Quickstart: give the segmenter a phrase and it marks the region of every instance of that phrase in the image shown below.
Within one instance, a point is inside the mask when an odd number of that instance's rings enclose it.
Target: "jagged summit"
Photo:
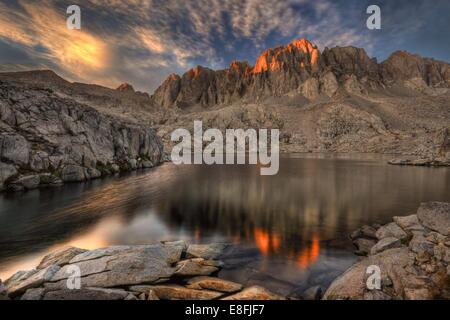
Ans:
[[[124,83],[122,84],[118,87],[116,89],[117,91],[126,92],[135,92],[135,91],[132,85],[131,85],[127,83]]]
[[[351,46],[326,48],[321,53],[317,46],[305,38],[297,39],[286,45],[268,49],[262,52],[252,66],[247,62],[232,61],[228,69],[215,71],[198,65],[181,76],[173,74],[168,77],[152,96],[154,102],[164,107],[173,107],[184,108],[197,105],[205,107],[220,104],[228,104],[239,101],[259,102],[267,98],[298,95],[313,101],[319,97],[331,98],[342,90],[355,94],[366,94],[369,90],[384,89],[388,86],[395,84],[403,85],[410,89],[423,91],[428,86],[450,88],[450,68],[448,63],[413,55],[403,51],[396,52],[380,65],[375,58],[369,57],[364,49]]]
[[[216,71],[201,66],[197,66],[189,70],[182,76],[171,74],[155,92],[153,96],[154,101],[162,106],[169,107],[176,105],[181,108],[196,104],[211,105],[230,102],[240,98],[249,91],[258,96],[266,90],[265,79],[270,72],[272,78],[275,73],[293,71],[291,80],[295,83],[287,86],[297,85],[304,78],[308,77],[308,74],[317,70],[320,53],[317,47],[311,42],[303,38],[293,41],[285,46],[280,46],[264,51],[256,60],[253,67],[246,61],[241,62],[236,60],[232,61],[228,69]],[[283,84],[279,83],[278,89],[271,86],[278,93],[283,93]]]
[[[302,39],[293,41],[286,46],[279,46],[272,49],[268,49],[259,56],[252,71],[254,73],[259,73],[269,71],[277,71],[287,67],[288,68],[303,68],[306,66],[315,66],[319,57],[319,49],[309,41],[303,38]]]

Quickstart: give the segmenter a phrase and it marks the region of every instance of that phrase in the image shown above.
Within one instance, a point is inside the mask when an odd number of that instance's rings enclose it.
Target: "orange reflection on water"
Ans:
[[[16,272],[20,270],[30,270],[36,267],[45,255],[71,246],[88,250],[97,249],[111,245],[110,240],[114,234],[118,232],[124,226],[118,217],[111,217],[113,218],[106,219],[100,224],[83,234],[76,236],[71,239],[49,247],[43,251],[28,256],[24,256],[20,261],[9,264],[0,270],[0,279],[6,279],[13,275]]]
[[[50,252],[64,248],[68,246],[71,246],[88,250],[92,250],[109,246],[111,244],[110,240],[112,239],[114,234],[120,231],[123,227],[123,223],[119,217],[113,217],[106,219],[100,224],[99,224],[85,234],[73,238],[73,239],[52,247],[49,251]]]
[[[317,235],[313,235],[311,246],[303,249],[298,256],[297,261],[297,265],[302,269],[304,269],[313,263],[317,260],[320,254],[320,244],[319,239]]]
[[[319,237],[315,234],[313,234],[311,244],[304,248],[298,253],[294,251],[290,250],[287,255],[288,259],[291,260],[296,261],[297,266],[302,269],[306,268],[317,261],[320,255],[320,242]],[[279,235],[275,233],[271,233],[262,229],[255,227],[254,232],[254,237],[256,245],[260,251],[263,256],[267,256],[270,252],[277,255],[280,254],[280,249],[283,250],[281,241]]]
[[[272,241],[272,247],[275,254],[278,254],[279,252],[280,244],[280,240],[278,235],[277,234],[273,234],[271,239]]]
[[[279,253],[280,245],[280,240],[278,235],[274,233],[275,234],[270,234],[270,233],[258,228],[254,228],[254,234],[255,242],[257,246],[263,255],[265,256],[272,250],[273,253],[277,254]]]
[[[257,245],[263,255],[265,256],[268,254],[270,245],[270,240],[269,233],[257,228],[255,228],[254,233],[256,245]]]

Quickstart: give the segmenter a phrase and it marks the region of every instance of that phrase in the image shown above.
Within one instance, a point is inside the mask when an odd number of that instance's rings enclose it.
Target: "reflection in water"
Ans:
[[[270,246],[270,238],[269,234],[257,228],[255,228],[254,232],[255,236],[255,240],[256,244],[264,256],[267,256]]]
[[[408,214],[416,210],[420,202],[433,200],[450,201],[450,170],[445,168],[423,168],[387,166],[384,160],[370,158],[344,159],[334,156],[316,156],[281,158],[279,175],[273,176],[259,176],[259,168],[250,166],[179,166],[167,164],[144,173],[94,181],[83,184],[72,184],[56,189],[37,190],[22,194],[8,194],[0,197],[0,278],[4,278],[21,268],[27,269],[36,264],[42,255],[67,244],[90,249],[117,244],[142,244],[171,239],[185,239],[191,242],[225,241],[232,242],[242,249],[242,253],[233,253],[234,257],[230,263],[237,266],[235,271],[229,271],[225,276],[244,282],[267,281],[267,277],[276,278],[278,288],[301,284],[326,283],[355,260],[347,235],[362,224],[389,221],[393,215]],[[248,267],[253,273],[243,272]]]
[[[300,253],[298,257],[298,266],[303,269],[307,267],[311,264],[315,262],[316,262],[319,257],[320,251],[320,245],[318,237],[315,235],[313,235],[312,243],[310,247],[308,248],[303,249]]]

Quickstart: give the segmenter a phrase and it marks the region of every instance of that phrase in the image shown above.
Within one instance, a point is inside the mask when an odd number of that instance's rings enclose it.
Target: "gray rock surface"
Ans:
[[[0,75],[0,189],[5,189],[11,184],[10,190],[26,190],[49,184],[46,180],[42,181],[42,174],[48,173],[65,182],[82,181],[97,178],[103,175],[111,174],[113,165],[122,171],[135,170],[144,160],[147,167],[158,164],[162,161],[163,147],[154,130],[140,124],[132,124],[111,115],[102,113],[87,105],[78,102],[73,98],[66,98],[54,93],[52,89],[42,87],[45,83],[45,77],[39,85],[29,85],[26,79],[19,83],[15,76]],[[16,177],[19,170],[25,170],[29,174]],[[52,85],[57,89],[57,84]]]
[[[426,253],[432,254],[434,249],[434,244],[426,239],[421,233],[418,233],[414,235],[409,244],[410,249],[414,252],[417,253],[423,253],[428,252]]]
[[[114,287],[128,285],[133,285],[143,283],[154,283],[170,277],[174,274],[175,268],[171,266],[180,259],[182,252],[181,247],[157,245],[133,247],[128,250],[123,250],[111,255],[107,255],[96,259],[81,261],[73,263],[81,269],[83,286],[92,287]],[[68,277],[70,275],[65,271],[71,266],[66,264],[51,280],[55,282]],[[77,256],[73,260],[78,261]]]
[[[389,237],[393,237],[398,239],[401,240],[405,239],[408,235],[407,234],[399,225],[394,222],[392,222],[388,224],[384,226],[383,226],[376,231],[376,237],[380,240]]]
[[[203,289],[212,290],[227,293],[233,293],[239,291],[243,288],[242,285],[234,282],[228,281],[219,278],[213,277],[200,276],[189,279],[187,283],[187,288],[200,290]]]
[[[51,253],[45,256],[41,261],[37,268],[38,269],[43,269],[52,265],[63,266],[69,263],[74,257],[79,255],[87,251],[87,250],[77,248],[73,247],[66,247]]]
[[[438,229],[444,232],[448,229],[440,227],[446,225],[450,218],[446,214],[447,203],[423,203],[416,214],[404,217],[394,217],[396,224],[406,232],[409,236],[401,240],[408,246],[404,246],[398,238],[392,237],[382,238],[371,250],[371,255],[357,262],[333,282],[325,293],[324,299],[354,299],[377,300],[404,299],[415,300],[450,299],[450,276],[449,272],[450,248],[447,244],[450,236],[429,229]],[[367,285],[367,281],[371,273],[367,271],[369,266],[378,266],[381,272],[381,289],[372,291]],[[381,227],[377,230],[377,235],[392,231],[392,223]],[[436,226],[438,221],[441,226]]]
[[[84,168],[78,165],[74,165],[70,164],[68,165],[63,167],[62,171],[61,172],[61,179],[65,182],[78,182],[83,181],[87,179],[86,173]]]
[[[29,190],[35,189],[39,187],[40,183],[40,176],[38,175],[29,175],[25,176],[21,176],[15,180],[10,183],[9,188],[9,189],[22,190],[22,189]]]
[[[251,286],[253,287],[246,288],[240,292],[224,298],[223,300],[284,300],[284,298],[278,295],[274,294],[263,288],[258,286]]]
[[[416,214],[412,215],[406,216],[397,216],[393,217],[394,222],[401,227],[404,231],[408,232],[417,231],[423,231],[423,227],[420,223],[418,219]]]
[[[77,255],[70,260],[70,263],[73,264],[85,261],[92,260],[100,258],[107,256],[110,256],[118,254],[122,252],[125,252],[133,249],[133,247],[129,246],[112,246],[110,247],[97,249],[83,252]]]
[[[23,293],[27,290],[31,288],[35,288],[40,286],[51,279],[54,275],[61,268],[53,265],[46,268],[37,271],[24,279],[20,279],[20,281],[8,281],[6,288],[9,296],[14,297]]]
[[[159,299],[164,300],[209,300],[216,299],[223,295],[223,293],[214,291],[206,290],[199,290],[186,288],[182,286],[171,284],[173,285],[158,285],[154,286],[152,290]]]
[[[49,291],[43,296],[43,300],[124,300],[128,297],[129,293],[124,290],[118,289],[90,288],[84,288],[79,290],[69,290],[69,289],[54,291]]]
[[[371,249],[370,254],[373,255],[392,248],[397,248],[401,246],[401,242],[398,238],[392,237],[387,237],[382,239],[374,245]]]
[[[376,234],[377,229],[372,226],[365,225],[351,233],[350,238],[353,240],[355,240],[359,238],[372,239],[377,239]]]
[[[30,145],[28,141],[22,136],[11,132],[2,132],[0,135],[0,158],[15,164],[21,165],[25,165],[29,162],[30,154]]]
[[[324,300],[347,299],[358,300],[364,298],[364,293],[369,291],[366,286],[367,275],[366,271],[369,266],[374,265],[379,266],[382,273],[382,277],[387,277],[391,278],[400,294],[401,292],[402,275],[406,274],[405,269],[409,262],[408,248],[394,248],[369,257],[355,264],[331,284],[331,285],[324,294]]]
[[[88,251],[71,247],[61,249],[45,256],[39,265],[38,269],[18,272],[5,282],[4,299],[12,298],[26,300],[173,300],[205,300],[216,299],[229,295],[233,299],[242,299],[254,297],[258,299],[278,299],[283,298],[263,288],[255,287],[244,289],[242,285],[213,276],[205,276],[222,268],[223,262],[216,260],[206,260],[202,258],[193,258],[182,260],[187,254],[188,245],[183,241],[173,241],[156,244],[132,246],[116,246]],[[80,271],[80,289],[68,289],[68,281],[74,267]],[[220,256],[219,248],[225,248],[225,244],[211,244],[199,246],[201,252]],[[0,296],[2,287],[0,281]]]
[[[4,184],[6,182],[11,178],[15,176],[18,172],[15,166],[11,164],[7,164],[0,161],[0,191],[3,191],[5,187]]]
[[[218,257],[226,247],[228,245],[217,243],[219,244],[207,245],[189,245],[187,249],[187,257],[190,258],[214,259]]]
[[[355,252],[359,255],[366,255],[370,253],[373,246],[378,242],[374,241],[376,240],[363,238],[359,238],[353,241],[353,242],[357,249],[357,252]]]
[[[388,295],[382,291],[378,290],[371,290],[369,291],[364,293],[363,300],[392,300],[392,297]]]
[[[44,288],[31,288],[33,289],[29,289],[22,295],[21,300],[40,300],[43,298],[46,291],[46,289]]]
[[[185,260],[177,262],[176,268],[175,275],[182,276],[189,276],[202,275],[206,276],[218,271],[217,267],[213,266],[202,258],[195,258],[193,259]]]
[[[450,203],[436,202],[429,202],[425,203],[422,203],[417,213],[418,218],[422,225],[430,229],[438,232],[443,235],[448,236],[450,235]]]

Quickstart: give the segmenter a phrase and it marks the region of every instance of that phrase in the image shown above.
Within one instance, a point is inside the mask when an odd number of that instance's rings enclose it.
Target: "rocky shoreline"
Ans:
[[[425,152],[426,156],[413,158],[396,158],[389,161],[388,163],[392,165],[411,166],[441,167],[445,167],[450,166],[450,128],[446,128],[440,131],[436,139],[438,143],[431,149],[435,152]]]
[[[72,247],[65,248],[45,256],[35,269],[28,271],[19,271],[3,283],[0,282],[0,299],[29,300],[210,300],[214,299],[227,300],[279,300],[284,298],[259,286],[252,286],[245,288],[240,284],[218,278],[217,273],[223,266],[219,256],[228,245],[219,243],[206,245],[188,245],[182,240],[151,245],[129,246],[117,246],[89,251]],[[70,289],[73,278],[73,270],[78,271],[80,287]]]
[[[19,271],[0,285],[0,299],[29,300],[220,300],[285,300],[289,299],[324,300],[348,299],[357,300],[417,300],[450,299],[450,203],[431,202],[422,204],[415,215],[393,217],[393,222],[383,225],[366,225],[353,232],[350,237],[356,248],[355,254],[362,258],[333,281],[322,297],[322,289],[318,286],[307,290],[296,296],[273,293],[259,285],[246,286],[219,277],[219,272],[227,266],[227,249],[233,250],[232,245],[223,243],[201,244],[188,244],[183,241],[164,242],[150,245],[126,246],[116,246],[93,250],[86,250],[70,247],[48,254],[34,270]],[[378,266],[381,273],[379,289],[369,290],[367,284],[369,266]],[[74,290],[68,289],[73,281],[74,270],[78,270],[80,287]]]
[[[428,158],[422,159],[409,159],[397,158],[389,161],[388,163],[392,165],[409,166],[414,166],[435,167],[443,167],[450,166],[450,160],[442,159],[426,159]]]
[[[414,300],[450,299],[450,203],[434,202],[422,203],[416,214],[407,216],[395,216],[392,222],[382,226],[376,225],[362,227],[351,234],[351,238],[357,249],[356,254],[366,256],[352,266],[342,275],[333,282],[325,293],[323,299],[392,300],[402,299]],[[381,289],[369,290],[366,283],[371,273],[367,273],[367,268],[374,265],[379,267],[381,272]]]
[[[130,123],[116,117],[102,113],[87,105],[56,93],[50,89],[45,89],[22,83],[0,81],[0,191],[19,191],[60,185],[66,182],[75,182],[84,181],[122,172],[132,171],[141,168],[151,168],[165,160],[162,144],[155,131],[147,126]]]

